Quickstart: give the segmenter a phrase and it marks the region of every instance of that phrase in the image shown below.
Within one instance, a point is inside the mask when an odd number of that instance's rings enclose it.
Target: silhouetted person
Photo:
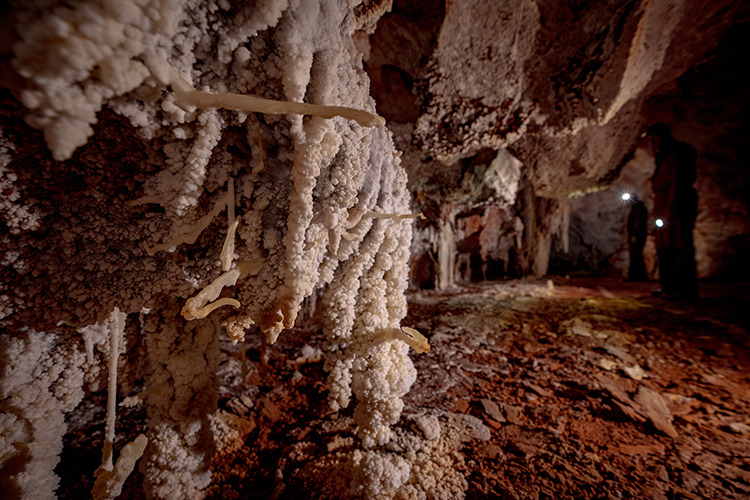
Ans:
[[[628,200],[631,207],[627,222],[629,251],[629,264],[628,281],[647,281],[648,279],[643,255],[643,251],[647,236],[647,226],[648,210],[642,201],[635,195],[631,194]]]
[[[662,296],[684,299],[696,298],[698,294],[695,253],[693,241],[693,229],[697,213],[697,195],[693,185],[696,179],[696,165],[697,153],[695,148],[672,137],[671,128],[662,122],[648,128],[647,136],[651,141],[655,157],[656,168],[651,180],[654,194],[654,217],[662,222],[662,226],[656,228],[655,238]]]

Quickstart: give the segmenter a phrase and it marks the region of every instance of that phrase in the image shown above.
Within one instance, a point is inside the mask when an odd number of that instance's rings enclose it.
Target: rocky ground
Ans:
[[[433,359],[418,358],[421,378],[409,399],[410,405],[433,405],[478,415],[492,428],[492,441],[464,450],[474,464],[470,473],[470,498],[747,498],[750,494],[750,393],[747,297],[740,288],[704,285],[704,299],[690,304],[651,299],[652,284],[626,285],[614,280],[560,281],[545,288],[530,281],[478,286],[459,294],[415,295],[411,301],[410,317],[419,327],[432,333]]]
[[[527,280],[473,285],[449,293],[419,292],[410,296],[410,313],[404,324],[415,326],[430,337],[431,353],[414,357],[420,377],[407,398],[399,436],[416,433],[420,416],[437,416],[445,429],[461,414],[491,430],[464,436],[448,446],[456,470],[467,478],[469,498],[750,498],[750,319],[747,286],[702,284],[702,299],[693,303],[672,302],[650,297],[654,283],[629,284],[607,279],[556,279],[552,281]],[[285,335],[270,349],[268,367],[262,367],[260,342],[251,338],[246,343],[246,370],[243,383],[241,351],[227,342],[224,346],[217,431],[221,450],[216,459],[211,498],[310,498],[333,470],[326,468],[325,457],[351,448],[351,409],[331,416],[326,400],[325,375],[315,349],[323,339],[314,333],[298,331]],[[60,467],[62,498],[81,498],[90,488],[90,472],[99,464],[101,433],[90,429],[102,427],[104,395],[94,396],[78,410]],[[132,409],[118,415],[118,442],[132,439],[144,418],[142,410]],[[140,498],[137,474],[128,481],[123,498]]]

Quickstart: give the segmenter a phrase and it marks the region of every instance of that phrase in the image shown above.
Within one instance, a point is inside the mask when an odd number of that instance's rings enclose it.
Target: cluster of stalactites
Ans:
[[[96,115],[105,105],[129,118],[142,140],[158,139],[164,150],[147,161],[165,161],[163,170],[144,184],[145,196],[124,205],[123,211],[144,203],[160,203],[172,225],[168,236],[143,244],[144,253],[129,256],[163,264],[171,274],[146,298],[117,304],[128,313],[151,307],[142,327],[150,363],[146,403],[149,409],[150,444],[144,461],[148,469],[180,455],[188,465],[173,464],[175,474],[145,473],[152,494],[170,489],[166,477],[201,476],[194,489],[206,483],[206,467],[198,464],[201,433],[175,424],[189,413],[210,408],[189,408],[190,391],[213,391],[215,371],[195,383],[201,372],[215,370],[217,316],[222,317],[233,341],[243,340],[245,327],[257,323],[272,343],[283,329],[292,328],[303,300],[317,289],[328,287],[324,304],[328,352],[326,358],[334,408],[347,405],[350,395],[356,395],[358,431],[366,447],[386,443],[403,406],[401,398],[416,379],[408,348],[427,353],[430,344],[414,330],[400,326],[407,309],[404,298],[412,217],[404,173],[383,119],[376,114],[351,37],[355,26],[348,2],[267,0],[257,5],[257,19],[246,19],[247,34],[238,37],[236,56],[198,62],[192,51],[206,34],[190,22],[221,32],[222,14],[201,3],[184,0],[153,0],[59,5],[22,33],[13,64],[28,86],[19,95],[29,110],[29,123],[43,131],[54,160],[68,160],[95,132]],[[228,74],[226,66],[245,58],[253,46],[251,35],[268,28],[268,42],[278,45],[279,59],[250,54],[266,74],[280,76],[286,99],[275,99],[225,91],[229,83],[214,91],[195,83]],[[94,495],[112,497],[147,444],[141,438],[123,448],[119,461],[113,462],[114,410],[110,411],[116,393],[117,339],[121,339],[123,316],[116,314],[111,321],[110,386],[105,452]],[[263,157],[263,147],[276,147],[278,158],[266,158],[270,166],[243,168],[215,152],[227,124],[252,126],[248,114],[284,115],[265,119],[257,141],[248,140],[253,155]],[[188,262],[174,257],[176,249],[195,244],[226,208],[227,227],[218,262]],[[208,179],[228,189],[203,216],[198,200],[208,192]],[[197,291],[178,308],[175,303],[186,298],[184,277]],[[62,58],[80,48],[80,58]],[[288,168],[287,180],[274,175]],[[221,1],[220,11],[236,8]],[[250,75],[238,86],[249,88]],[[278,98],[278,88],[267,92]]]

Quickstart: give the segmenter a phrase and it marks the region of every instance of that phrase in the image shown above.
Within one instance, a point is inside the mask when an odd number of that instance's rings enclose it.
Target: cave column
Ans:
[[[144,486],[148,498],[167,499],[198,499],[204,496],[203,490],[210,484],[211,472],[209,468],[214,448],[209,418],[217,409],[217,378],[220,326],[210,318],[186,322],[179,314],[179,306],[173,301],[144,316],[143,325],[149,364],[146,385],[147,418],[149,443],[140,469],[144,472]]]
[[[445,290],[450,288],[454,285],[455,279],[455,258],[457,250],[456,248],[454,224],[456,212],[455,207],[450,204],[446,204],[441,207],[440,219],[438,223],[438,233],[437,237],[438,249],[438,274],[436,286],[437,290]]]
[[[553,241],[556,236],[560,238],[562,249],[565,253],[569,251],[569,228],[570,214],[566,199],[535,198],[535,210],[536,214],[533,247],[533,258],[532,269],[535,277],[541,277],[547,274]]]
[[[538,278],[542,277],[547,273],[551,248],[552,239],[552,235],[539,232],[536,236],[533,263],[532,267],[534,276]]]

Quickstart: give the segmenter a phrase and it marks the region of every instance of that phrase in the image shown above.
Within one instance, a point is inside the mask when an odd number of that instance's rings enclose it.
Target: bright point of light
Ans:
[[[623,193],[621,197],[622,200],[625,201],[629,200],[631,198],[631,194],[629,193]]]
[[[659,218],[660,219],[656,219],[655,223],[657,227],[661,227],[660,228],[664,226],[664,224],[663,220]]]

